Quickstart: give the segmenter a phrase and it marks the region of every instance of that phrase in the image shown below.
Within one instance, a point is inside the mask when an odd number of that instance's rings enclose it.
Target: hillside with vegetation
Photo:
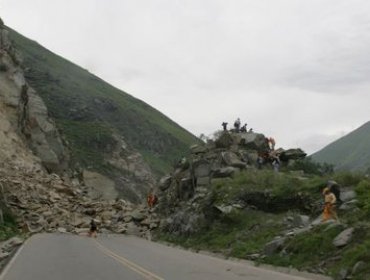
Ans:
[[[161,227],[156,233],[156,238],[188,248],[208,251],[228,257],[234,257],[254,261],[256,265],[265,264],[295,268],[299,270],[328,275],[336,279],[369,279],[370,275],[370,225],[369,221],[370,215],[370,179],[362,174],[334,173],[328,166],[315,163],[305,157],[305,153],[299,149],[271,149],[266,143],[266,137],[262,134],[225,132],[215,141],[209,141],[206,145],[192,147],[190,158],[182,161],[170,175],[163,177],[158,186],[159,201],[156,212],[162,215]],[[323,221],[323,189],[335,181],[339,189],[337,208],[339,220],[331,219]],[[276,167],[276,158],[281,159]]]
[[[166,172],[176,159],[185,154],[190,145],[199,141],[196,137],[158,111],[142,101],[110,85],[89,72],[44,48],[36,42],[29,39],[8,28],[10,32],[10,37],[15,47],[23,55],[23,66],[28,83],[33,87],[46,103],[50,115],[55,121],[71,150],[72,161],[79,166],[88,167],[107,174],[115,172],[114,168],[104,159],[104,154],[111,153],[117,137],[141,153],[154,172],[161,175]]]
[[[337,170],[366,171],[370,169],[370,122],[368,122],[363,125],[350,133],[335,141],[312,155],[312,160],[322,163],[327,162],[325,163],[333,164]]]

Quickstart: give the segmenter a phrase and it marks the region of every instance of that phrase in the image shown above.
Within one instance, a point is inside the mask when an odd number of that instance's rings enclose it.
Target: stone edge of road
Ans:
[[[227,257],[221,254],[217,253],[213,253],[208,251],[191,249],[185,248],[178,245],[163,241],[157,240],[149,241],[152,242],[157,243],[171,247],[176,248],[195,253],[212,257],[225,260],[233,261],[249,265],[255,267],[272,271],[283,273],[294,276],[303,277],[308,277],[313,280],[332,280],[333,278],[329,276],[302,271],[292,268],[286,267],[272,266],[274,265],[256,263],[252,261],[248,260],[235,258],[231,257]]]
[[[1,270],[0,273],[0,280],[4,280],[7,273],[12,266],[18,256],[21,252],[28,241],[28,240],[33,237],[31,236],[25,240],[22,245],[19,246],[15,251],[15,253],[10,256],[10,259]]]

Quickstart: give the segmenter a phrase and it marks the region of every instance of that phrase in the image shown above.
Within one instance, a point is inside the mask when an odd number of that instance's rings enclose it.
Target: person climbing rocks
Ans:
[[[276,143],[274,138],[273,137],[269,137],[268,141],[270,149],[273,151],[275,149],[275,145]]]
[[[333,219],[339,222],[339,219],[336,212],[335,205],[337,201],[336,197],[332,191],[327,187],[325,187],[323,191],[324,199],[325,205],[324,203],[324,208],[322,218],[322,222],[324,222],[330,219]]]
[[[262,166],[264,162],[264,160],[262,156],[262,155],[259,154],[257,158],[257,167],[259,170],[262,169]]]
[[[92,237],[96,238],[97,236],[97,225],[94,219],[91,219],[89,233],[88,231],[88,236],[91,237]]]
[[[158,200],[157,196],[154,194],[153,189],[150,189],[150,190],[147,197],[147,202],[149,210],[152,209],[157,202]]]
[[[247,123],[246,123],[241,127],[240,132],[244,132],[243,133],[247,132]]]
[[[274,155],[276,156],[273,156],[272,166],[273,166],[275,172],[279,172],[280,166],[280,159],[278,155]]]
[[[224,122],[222,123],[223,131],[227,131],[227,124],[229,123],[226,122]]]
[[[238,133],[240,131],[240,127],[241,123],[240,118],[236,118],[238,119],[234,122],[234,127],[236,132]]]

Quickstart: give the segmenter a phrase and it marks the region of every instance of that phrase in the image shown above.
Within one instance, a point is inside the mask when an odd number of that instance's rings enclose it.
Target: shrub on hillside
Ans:
[[[0,63],[0,72],[4,72],[8,71],[8,68],[6,64],[2,63]]]
[[[293,165],[288,169],[293,170],[300,170],[304,171],[304,173],[308,174],[319,175],[332,174],[334,169],[333,165],[326,163],[322,163],[314,162],[310,157],[295,161]]]
[[[363,179],[363,175],[359,173],[355,173],[346,171],[342,172],[340,172],[336,173],[333,177],[334,180],[339,183],[343,186],[355,186],[359,184],[362,180]]]
[[[368,179],[364,179],[366,180],[363,180],[357,185],[355,190],[358,196],[358,205],[360,208],[364,210],[367,216],[370,216],[370,180]]]

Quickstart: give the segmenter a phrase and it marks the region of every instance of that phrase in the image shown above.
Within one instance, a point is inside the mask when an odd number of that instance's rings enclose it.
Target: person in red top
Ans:
[[[147,197],[147,202],[149,209],[153,208],[157,201],[157,196],[153,193],[153,189],[150,189],[150,190]]]

